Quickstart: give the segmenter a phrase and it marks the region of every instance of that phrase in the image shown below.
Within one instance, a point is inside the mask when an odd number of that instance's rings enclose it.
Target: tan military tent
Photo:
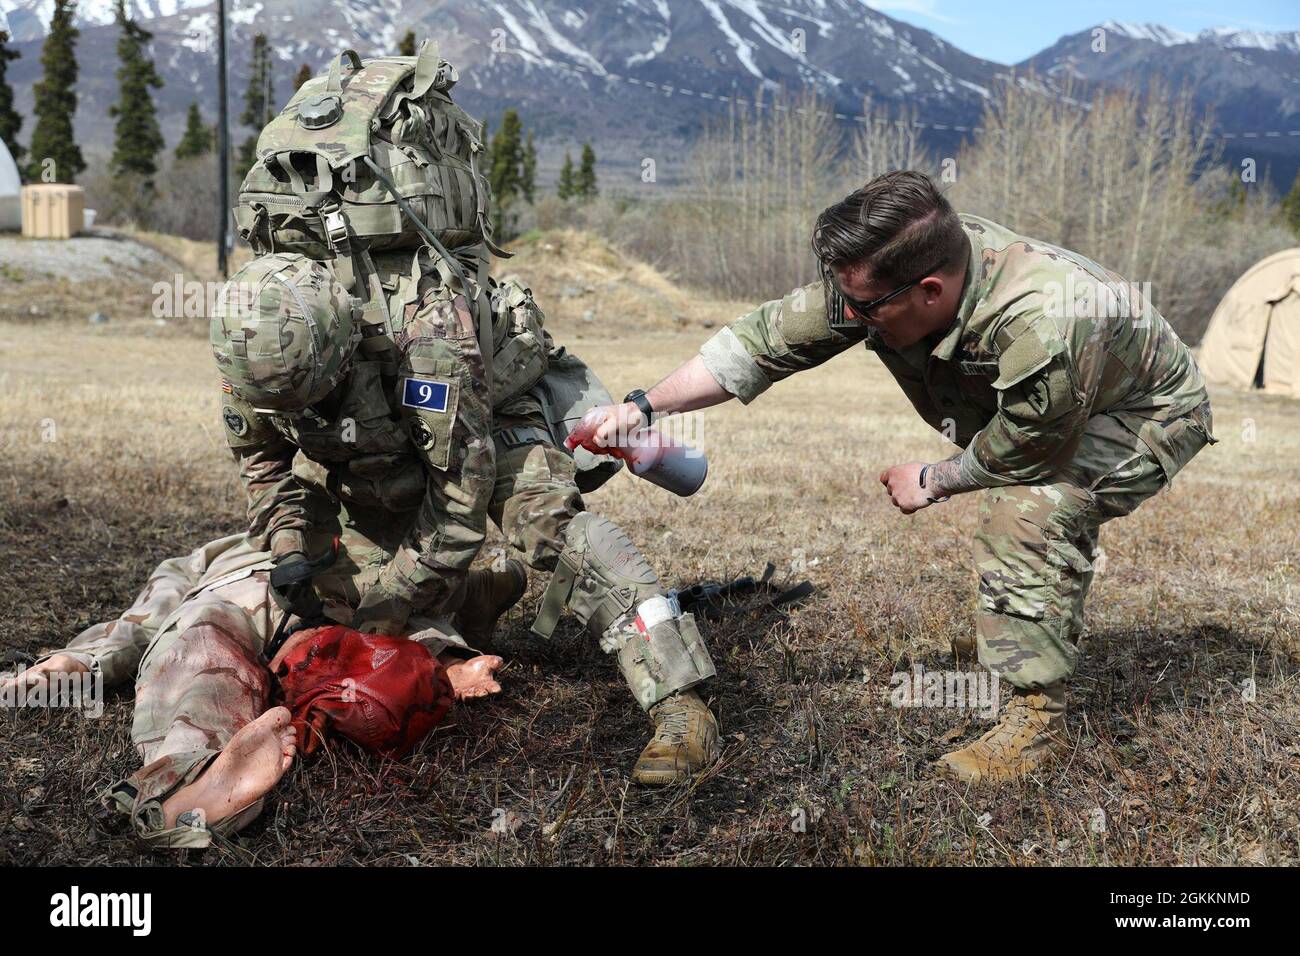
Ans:
[[[1214,312],[1199,349],[1198,363],[1207,381],[1244,389],[1261,388],[1268,392],[1300,398],[1300,248],[1292,248],[1265,258],[1245,272],[1229,290]]]

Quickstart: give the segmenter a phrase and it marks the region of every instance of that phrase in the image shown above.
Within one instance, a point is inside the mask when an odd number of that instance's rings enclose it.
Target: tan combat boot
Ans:
[[[661,786],[687,782],[692,774],[714,763],[718,756],[719,729],[716,719],[703,700],[691,689],[670,696],[649,710],[655,725],[655,734],[638,759],[632,774],[634,782],[649,786]]]
[[[461,633],[469,644],[476,647],[490,642],[499,617],[517,603],[527,589],[527,573],[523,563],[514,559],[508,559],[503,570],[482,569],[468,572],[464,600],[457,614]]]
[[[970,783],[1016,779],[1045,764],[1064,749],[1064,735],[1066,702],[1065,685],[1062,680],[1037,692],[1015,689],[999,723],[978,740],[965,747],[942,756],[936,763],[936,770],[942,775]]]

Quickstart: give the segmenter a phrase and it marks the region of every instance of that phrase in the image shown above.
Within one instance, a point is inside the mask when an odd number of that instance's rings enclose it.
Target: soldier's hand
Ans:
[[[597,445],[601,447],[609,447],[624,444],[628,435],[646,425],[639,407],[634,403],[629,402],[606,407],[607,414],[596,430],[594,438]]]
[[[912,462],[891,467],[880,474],[879,479],[886,489],[893,504],[905,514],[911,514],[927,507],[935,501],[930,492],[920,485],[920,474],[926,463]]]

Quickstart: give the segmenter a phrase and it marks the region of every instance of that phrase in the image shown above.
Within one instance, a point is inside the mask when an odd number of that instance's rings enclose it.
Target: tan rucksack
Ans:
[[[328,263],[353,298],[363,336],[361,348],[374,356],[392,353],[391,322],[370,253],[429,245],[440,257],[440,268],[466,292],[485,289],[489,251],[506,257],[491,241],[488,183],[478,168],[483,148],[481,126],[450,100],[449,92],[459,77],[453,67],[439,57],[436,46],[426,39],[415,57],[383,57],[362,61],[354,50],[344,50],[325,74],[307,81],[258,137],[256,161],[241,186],[235,213],[241,235],[258,254],[293,251]],[[487,294],[478,294],[475,301],[482,352],[491,355],[492,315]],[[465,268],[476,275],[471,286]]]
[[[481,125],[452,102],[449,93],[459,76],[427,39],[416,57],[383,57],[362,61],[353,50],[345,50],[325,73],[307,81],[257,138],[257,160],[240,187],[236,216],[241,235],[258,254],[279,251],[299,252],[316,259],[331,259],[335,250],[328,216],[333,210],[343,214],[354,244],[371,252],[415,247],[425,241],[414,221],[409,220],[382,177],[386,177],[418,219],[449,249],[490,239],[488,184],[478,168],[483,150]]]

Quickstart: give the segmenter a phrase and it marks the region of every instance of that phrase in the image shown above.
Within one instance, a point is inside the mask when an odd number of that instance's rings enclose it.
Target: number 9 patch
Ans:
[[[404,379],[403,402],[404,406],[440,413],[446,413],[448,409],[449,384],[445,382],[413,378]]]
[[[443,379],[406,377],[400,381],[401,404],[410,410],[403,412],[409,437],[413,445],[422,453],[426,464],[438,470],[446,470],[451,466],[453,433],[457,414],[459,379]]]

